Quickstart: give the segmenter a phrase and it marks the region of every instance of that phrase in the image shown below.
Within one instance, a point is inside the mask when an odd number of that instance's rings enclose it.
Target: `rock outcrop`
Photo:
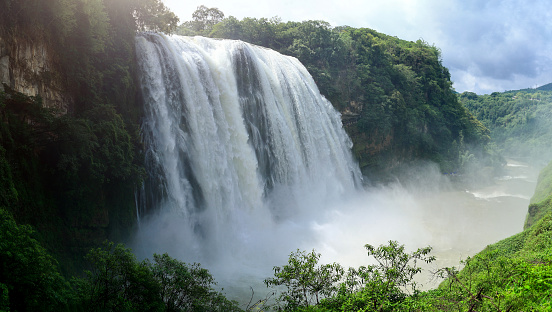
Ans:
[[[15,90],[30,96],[34,96],[38,95],[42,98],[44,107],[57,108],[62,114],[67,112],[74,102],[67,89],[63,75],[59,69],[55,59],[55,54],[47,46],[44,42],[29,41],[16,38],[0,38],[0,90],[3,90],[2,83],[6,84]]]

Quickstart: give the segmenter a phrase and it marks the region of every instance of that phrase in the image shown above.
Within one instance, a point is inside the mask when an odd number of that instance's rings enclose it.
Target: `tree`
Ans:
[[[369,256],[375,258],[377,264],[363,266],[357,269],[350,268],[337,296],[323,301],[320,305],[322,309],[346,311],[386,311],[409,310],[404,307],[412,303],[408,301],[412,295],[416,296],[419,292],[413,279],[416,274],[422,271],[417,265],[418,260],[429,264],[436,259],[430,255],[431,247],[422,248],[410,253],[405,252],[404,245],[400,245],[395,241],[389,241],[389,245],[381,245],[377,248],[369,244],[365,245]]]
[[[88,253],[87,258],[91,262],[92,269],[86,272],[86,278],[73,280],[76,287],[80,305],[89,311],[163,311],[163,304],[159,294],[159,285],[154,278],[147,262],[138,262],[130,250],[121,244],[116,245],[111,242],[105,242],[103,247],[94,249]]]
[[[80,306],[91,311],[225,311],[241,311],[235,302],[226,299],[224,295],[211,289],[215,282],[211,274],[197,264],[189,265],[172,258],[166,254],[160,255],[154,255],[154,263],[147,260],[137,261],[130,249],[121,244],[116,245],[111,242],[106,242],[102,248],[92,249],[87,256],[92,268],[84,279],[75,279],[74,282],[77,292]]]
[[[18,225],[7,210],[0,208],[0,310],[25,311],[58,311],[66,307],[67,301],[68,285],[59,272],[56,261],[37,240],[33,239],[34,232],[29,225]]]
[[[269,278],[264,281],[267,286],[285,286],[286,290],[282,292],[277,300],[285,304],[285,310],[294,310],[300,307],[308,307],[313,304],[318,304],[322,298],[332,296],[337,292],[338,288],[337,284],[343,276],[344,272],[343,268],[337,263],[317,265],[321,255],[313,250],[309,253],[297,250],[296,252],[292,252],[289,257],[288,264],[282,267],[277,266],[273,268],[275,278]]]
[[[201,268],[198,263],[190,265],[172,258],[167,254],[160,255],[154,254],[154,263],[149,265],[154,277],[160,286],[161,296],[167,311],[240,311],[236,303],[227,299],[220,293],[213,290],[212,286],[216,284],[212,276],[207,269]]]
[[[136,4],[134,14],[138,30],[143,31],[159,31],[167,33],[172,33],[176,28],[180,19],[163,4],[162,0],[135,0]]]
[[[417,266],[417,261],[422,261],[428,264],[436,260],[435,256],[428,256],[432,249],[431,247],[421,248],[411,253],[406,253],[403,245],[399,245],[397,241],[389,241],[389,246],[381,245],[377,248],[369,244],[365,245],[369,256],[374,257],[378,264],[374,265],[369,265],[361,269],[361,276],[369,282],[374,281],[380,281],[384,282],[384,289],[390,293],[394,288],[403,287],[407,290],[411,290],[415,293],[417,284],[413,281],[413,277],[417,274],[421,272],[421,268]]]
[[[208,33],[212,30],[214,25],[222,21],[224,17],[224,13],[217,8],[208,8],[202,4],[201,6],[197,7],[196,11],[192,15],[193,20],[192,23],[192,29],[199,32]]]

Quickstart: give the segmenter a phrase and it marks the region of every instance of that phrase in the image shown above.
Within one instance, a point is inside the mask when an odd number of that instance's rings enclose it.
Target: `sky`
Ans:
[[[480,94],[538,87],[552,82],[552,6],[549,0],[269,0],[163,0],[166,6],[179,16],[181,22],[191,20],[193,12],[201,5],[221,10],[227,16],[233,16],[241,20],[245,17],[262,18],[280,17],[282,21],[324,20],[335,26],[345,25],[357,28],[370,28],[382,33],[411,41],[421,39],[439,48],[442,53],[443,65],[449,69],[453,86],[457,92],[471,91]]]

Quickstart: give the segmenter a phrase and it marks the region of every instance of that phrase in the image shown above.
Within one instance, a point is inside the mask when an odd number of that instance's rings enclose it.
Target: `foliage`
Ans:
[[[113,196],[122,197],[121,191],[128,192],[133,199],[132,187],[141,181],[143,171],[135,157],[135,146],[122,118],[112,106],[100,105],[84,112],[82,117],[60,115],[54,110],[42,107],[40,97],[30,97],[14,91],[5,85],[6,92],[0,92],[0,116],[1,126],[0,169],[3,173],[1,180],[0,204],[10,209],[18,221],[33,224],[42,234],[41,238],[52,249],[61,250],[77,245],[82,246],[82,252],[105,239],[106,235],[101,232],[89,238],[78,236],[79,227],[91,227],[111,229],[120,226],[115,217],[122,216],[131,220],[134,213],[134,204],[132,200],[129,206],[119,204],[106,207],[106,202]],[[114,217],[111,222],[103,217],[109,213]],[[72,249],[78,258],[79,251]]]
[[[193,20],[191,22],[187,22],[187,26],[197,33],[203,33],[207,34],[210,33],[214,25],[219,23],[224,17],[224,13],[217,8],[208,8],[202,5],[197,7],[197,8],[192,15]]]
[[[34,237],[35,232],[28,225],[18,225],[8,211],[0,207],[0,310],[25,311],[58,311],[66,305],[66,294],[69,290],[68,285],[58,270],[56,261],[41,245]]]
[[[392,311],[399,310],[412,303],[412,299],[418,295],[419,291],[413,277],[421,272],[421,268],[417,266],[417,262],[431,263],[435,260],[435,256],[428,256],[433,248],[429,247],[422,248],[410,253],[405,252],[404,245],[400,245],[395,241],[389,241],[389,245],[382,245],[377,248],[369,244],[365,245],[369,255],[376,260],[377,264],[362,266],[358,269],[350,268],[346,278],[342,285],[338,296],[324,300],[320,306],[329,310],[352,311],[364,310],[377,311]]]
[[[139,31],[161,31],[170,34],[175,30],[179,21],[179,18],[165,6],[161,0],[135,0],[136,4],[134,14]]]
[[[455,268],[443,268],[434,273],[446,278],[437,289],[419,292],[412,283],[412,276],[421,270],[415,266],[406,265],[408,258],[431,262],[435,258],[428,255],[430,248],[424,248],[410,254],[405,253],[403,247],[394,242],[377,248],[367,245],[368,253],[375,256],[377,264],[363,268],[350,270],[338,293],[334,296],[323,299],[319,305],[299,308],[298,311],[551,311],[552,293],[552,229],[551,225],[552,213],[551,212],[529,229],[519,234],[488,247],[478,254],[462,262],[463,266],[462,271]],[[405,292],[410,287],[413,292]],[[358,278],[365,275],[365,279]]]
[[[436,310],[446,310],[509,311],[550,311],[552,307],[550,303],[552,298],[552,256],[550,252],[552,234],[550,225],[552,214],[548,213],[545,217],[530,228],[519,234],[493,245],[489,246],[483,251],[472,258],[468,258],[464,263],[464,267],[459,273],[456,269],[447,268],[441,271],[448,279],[443,282],[436,291],[432,292]]]
[[[527,217],[525,221],[524,228],[526,229],[528,228],[542,218],[543,216],[552,211],[552,162],[550,162],[539,174],[536,187],[535,192],[530,201]]]
[[[40,243],[32,237],[36,234],[29,225],[18,225],[10,213],[5,208],[0,208],[0,311],[59,311],[63,310],[86,311],[241,311],[235,302],[227,300],[224,295],[214,290],[215,281],[208,271],[197,264],[189,265],[165,255],[154,255],[154,263],[148,260],[138,261],[129,248],[106,241],[102,247],[91,249],[86,257],[91,269],[86,272],[86,276],[81,278],[72,277],[71,286],[60,274],[56,261]]]
[[[269,278],[264,281],[267,286],[284,286],[286,289],[282,291],[277,301],[285,304],[284,308],[289,311],[294,310],[300,307],[308,307],[314,304],[318,304],[321,298],[330,297],[338,291],[337,283],[344,274],[343,268],[337,263],[321,265],[317,265],[321,255],[313,250],[309,253],[297,250],[296,252],[292,252],[289,257],[288,264],[281,267],[273,267],[275,278]]]
[[[154,254],[154,263],[149,265],[155,279],[159,284],[161,288],[161,297],[165,305],[167,311],[219,311],[223,312],[228,311],[242,311],[238,308],[236,303],[225,298],[224,295],[213,290],[213,286],[216,284],[212,275],[198,264],[186,264],[170,257],[166,254],[160,255]]]
[[[1,136],[0,141],[0,204],[8,207],[18,221],[32,224],[41,234],[40,239],[59,256],[67,275],[79,270],[81,255],[107,238],[118,240],[124,239],[135,224],[134,187],[141,182],[143,175],[139,127],[142,110],[136,81],[136,73],[134,37],[137,32],[145,30],[172,32],[179,20],[158,0],[7,0],[0,11],[0,36],[11,54],[26,47],[40,46],[50,61],[44,71],[33,72],[30,76],[33,81],[49,83],[64,94],[66,109],[55,111],[43,108],[39,96],[28,96],[12,91],[8,85],[0,95]],[[23,67],[14,56],[10,54],[10,62]]]
[[[393,311],[412,303],[411,297],[417,296],[419,292],[416,288],[416,284],[413,280],[413,276],[422,271],[417,265],[417,261],[423,261],[427,263],[434,261],[435,257],[429,255],[431,247],[422,248],[410,253],[405,252],[404,245],[400,245],[394,241],[390,241],[388,245],[383,245],[376,248],[368,244],[364,247],[368,250],[368,256],[373,256],[377,264],[363,266],[357,269],[350,268],[346,274],[341,266],[335,263],[321,266],[317,266],[320,255],[313,251],[309,253],[298,251],[290,254],[287,266],[274,268],[275,277],[264,280],[267,285],[284,286],[287,288],[280,294],[279,303],[285,303],[284,309],[289,310],[312,311]],[[407,294],[409,290],[413,291],[411,295]],[[321,295],[321,302],[317,294]]]
[[[119,244],[115,246],[113,243],[107,243],[101,248],[93,249],[88,253],[87,258],[92,265],[92,270],[86,272],[86,277],[82,279],[76,279],[72,282],[76,285],[80,305],[91,311],[161,311],[162,303],[159,296],[159,286],[156,282],[147,264],[138,262],[130,250]]]
[[[188,265],[170,257],[166,254],[160,255],[154,255],[154,263],[147,260],[139,262],[129,249],[120,244],[106,243],[103,247],[91,250],[87,257],[92,265],[92,270],[87,272],[86,278],[73,280],[77,289],[80,306],[86,307],[91,311],[240,311],[236,303],[228,300],[220,293],[213,290],[214,279],[206,269],[202,269],[198,264]]]
[[[428,256],[432,249],[431,247],[427,247],[419,249],[411,253],[405,253],[404,245],[400,245],[395,241],[389,241],[389,245],[385,246],[383,245],[376,248],[370,244],[364,245],[368,252],[368,256],[373,256],[378,264],[359,268],[359,270],[352,275],[361,279],[360,285],[364,285],[374,282],[384,284],[383,292],[389,295],[400,287],[404,290],[408,291],[417,292],[416,284],[413,280],[414,276],[421,272],[421,268],[417,266],[417,261],[422,261],[427,264],[436,260],[435,256]]]
[[[529,157],[533,159],[548,162],[552,157],[549,147],[552,142],[552,91],[544,89],[530,89],[502,92],[495,92],[489,95],[477,95],[471,92],[465,92],[459,95],[460,100],[484,125],[490,129],[493,140],[504,153],[513,157]]]
[[[353,149],[362,168],[386,168],[389,164],[417,159],[425,159],[439,163],[443,172],[460,171],[465,163],[461,157],[473,155],[471,165],[481,160],[480,166],[501,164],[501,160],[491,157],[489,149],[485,147],[490,139],[488,129],[461,105],[453,89],[448,70],[443,67],[439,50],[423,41],[409,42],[364,28],[334,27],[323,21],[283,22],[278,18],[246,18],[239,20],[231,16],[223,19],[209,30],[198,31],[193,28],[193,22],[186,22],[179,27],[177,33],[185,35],[201,34],[219,38],[238,39],[273,49],[281,53],[298,58],[310,72],[321,91],[343,115],[344,124],[354,144]]]

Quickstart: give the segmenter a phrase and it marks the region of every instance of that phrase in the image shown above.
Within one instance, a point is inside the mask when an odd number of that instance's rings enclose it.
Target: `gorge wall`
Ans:
[[[46,43],[38,40],[27,40],[23,38],[13,37],[0,37],[0,90],[4,90],[3,84],[5,84],[14,90],[29,96],[34,96],[38,95],[42,98],[44,107],[54,108],[59,109],[61,113],[66,113],[74,101],[68,91],[64,80],[64,76],[59,64],[56,59],[57,57],[50,47],[48,47]]]

